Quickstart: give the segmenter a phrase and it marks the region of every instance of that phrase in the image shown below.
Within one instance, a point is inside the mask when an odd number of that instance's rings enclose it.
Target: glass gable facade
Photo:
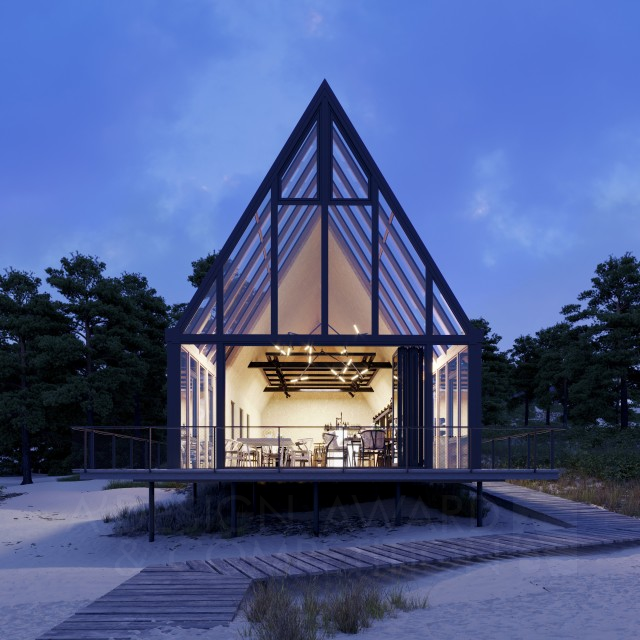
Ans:
[[[308,402],[321,400],[311,381],[322,379],[326,407],[334,394],[343,393],[364,403],[364,378],[378,371],[366,384],[369,400],[378,392],[371,415],[392,401],[392,376],[381,371],[392,362],[394,350],[410,346],[429,354],[430,373],[420,371],[420,380],[433,380],[433,393],[425,391],[419,416],[408,409],[402,415],[411,416],[417,427],[433,429],[432,453],[419,456],[422,464],[451,467],[469,465],[469,447],[461,444],[472,421],[477,423],[478,387],[469,382],[481,346],[479,338],[328,85],[323,83],[203,282],[168,341],[180,344],[180,409],[169,417],[186,428],[181,440],[181,466],[215,464],[215,453],[210,458],[202,426],[224,425],[226,437],[273,429],[283,418],[273,398],[292,397],[291,408],[307,394]],[[224,436],[218,436],[217,447],[224,447]],[[458,440],[445,446],[441,438]],[[365,420],[362,406],[357,420]],[[400,452],[389,454],[397,462]],[[335,389],[329,382],[335,376]]]

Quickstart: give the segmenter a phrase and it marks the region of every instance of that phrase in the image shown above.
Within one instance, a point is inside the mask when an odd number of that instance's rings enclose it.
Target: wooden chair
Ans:
[[[384,466],[385,444],[385,430],[375,429],[361,431],[362,444],[360,450],[360,456],[363,467],[367,461],[370,467],[373,461],[374,466]]]
[[[336,434],[329,432],[323,432],[323,440],[325,444],[325,458],[327,467],[340,467],[344,466],[346,451],[338,442]]]
[[[313,451],[313,438],[307,438],[305,439],[301,439],[295,442],[296,448],[290,451],[289,463],[293,466],[311,466]]]

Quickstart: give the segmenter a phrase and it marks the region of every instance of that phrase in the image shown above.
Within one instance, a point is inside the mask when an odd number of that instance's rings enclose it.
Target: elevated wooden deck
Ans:
[[[492,482],[513,479],[529,479],[554,480],[559,477],[559,471],[555,469],[434,469],[412,468],[372,468],[352,467],[330,468],[306,467],[299,468],[283,467],[239,467],[235,468],[211,469],[73,469],[73,472],[87,479],[118,479],[151,482],[173,481],[190,483],[213,482],[457,482]]]
[[[127,639],[136,637],[140,630],[165,626],[207,628],[229,623],[234,618],[252,580],[370,571],[405,566],[451,566],[483,560],[601,548],[612,545],[640,544],[640,520],[612,513],[596,507],[580,504],[513,485],[496,483],[485,487],[488,495],[503,505],[542,519],[551,519],[560,526],[557,531],[501,535],[485,535],[460,538],[345,547],[312,551],[180,563],[147,568],[42,636],[38,640],[90,640]]]

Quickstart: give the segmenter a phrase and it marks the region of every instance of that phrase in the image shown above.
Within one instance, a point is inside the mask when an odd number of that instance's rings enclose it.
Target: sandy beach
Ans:
[[[0,616],[4,622],[1,636],[6,640],[29,640],[37,637],[148,565],[196,559],[250,555],[361,544],[543,530],[555,527],[492,506],[481,530],[473,520],[435,514],[431,522],[396,527],[389,523],[314,537],[304,529],[289,536],[266,531],[231,539],[210,535],[194,538],[182,536],[158,536],[153,544],[144,537],[116,537],[103,517],[121,507],[146,500],[146,490],[137,488],[102,491],[105,481],[57,482],[55,478],[36,476],[34,484],[21,487],[19,478],[0,478],[6,497],[0,504]],[[382,578],[384,583],[402,585],[409,594],[428,596],[429,607],[377,622],[360,636],[370,640],[394,637],[413,638],[581,638],[634,638],[640,618],[640,548],[614,548],[604,552],[520,558],[479,563],[453,569],[404,572]],[[141,633],[140,638],[192,638],[237,640],[244,623],[240,617],[229,626],[205,630],[160,629]],[[183,499],[172,490],[158,490],[157,501]]]

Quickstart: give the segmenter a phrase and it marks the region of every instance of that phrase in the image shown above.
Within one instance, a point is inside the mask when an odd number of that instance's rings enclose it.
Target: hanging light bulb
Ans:
[[[348,368],[348,364],[347,366],[346,364],[342,371],[342,373],[343,375],[347,373]]]
[[[304,381],[309,379],[309,376],[304,375],[299,378],[300,381]]]
[[[356,380],[359,376],[360,378],[359,374],[356,374],[351,377],[352,382],[353,381]]]
[[[335,376],[338,376],[339,375],[336,370],[332,369],[330,369],[331,373]]]
[[[286,356],[289,356],[291,353],[291,347],[288,347],[287,349]]]
[[[345,379],[341,376],[339,374],[338,378],[342,383],[346,383]]]
[[[360,372],[361,376],[367,373],[368,373],[368,368],[365,369]]]
[[[310,354],[308,357],[308,360],[309,366],[312,362],[312,357]]]
[[[353,326],[356,333],[357,334],[359,335],[360,333],[358,328],[356,324],[353,325]]]

